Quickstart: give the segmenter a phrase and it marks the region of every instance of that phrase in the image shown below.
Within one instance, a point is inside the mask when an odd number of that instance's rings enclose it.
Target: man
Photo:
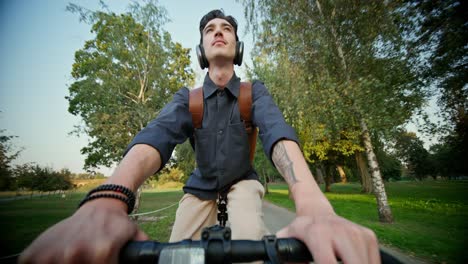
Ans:
[[[203,17],[200,23],[201,43],[200,49],[201,61],[209,68],[203,87],[205,108],[202,127],[194,129],[188,107],[189,90],[185,87],[176,93],[172,102],[167,105],[158,117],[136,136],[129,146],[125,156],[111,177],[107,181],[112,187],[89,194],[75,214],[52,227],[38,237],[22,254],[20,262],[52,263],[57,262],[82,262],[91,263],[116,262],[120,248],[129,240],[144,240],[149,238],[126,216],[130,206],[132,193],[151,175],[162,168],[169,158],[175,145],[193,136],[198,168],[193,172],[184,188],[185,194],[180,203],[171,237],[171,242],[186,238],[199,238],[202,228],[216,223],[216,195],[223,190],[228,190],[228,210],[233,239],[258,239],[265,233],[261,213],[261,201],[263,189],[254,170],[250,166],[244,125],[241,121],[237,104],[240,82],[234,72],[234,61],[240,64],[236,54],[238,45],[236,20],[216,9]],[[297,143],[297,139],[291,127],[287,125],[263,84],[259,82],[253,82],[252,121],[259,129],[265,152],[288,183],[296,205],[296,218],[292,223],[277,233],[278,237],[295,237],[305,242],[314,257],[316,263],[336,263],[337,256],[347,263],[379,263],[377,240],[373,232],[337,216],[315,182]]]

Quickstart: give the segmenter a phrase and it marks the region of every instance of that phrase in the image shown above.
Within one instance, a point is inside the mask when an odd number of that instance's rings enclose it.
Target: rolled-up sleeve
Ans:
[[[294,141],[299,144],[297,136],[293,128],[285,122],[283,115],[273,100],[263,83],[259,81],[255,81],[253,84],[253,116],[252,118],[254,123],[259,129],[259,136],[262,142],[265,153],[272,163],[272,153],[274,145],[280,140],[285,139]]]
[[[184,87],[177,92],[173,97],[173,100],[165,106],[157,117],[153,120],[142,130],[136,135],[125,151],[124,156],[134,145],[141,144],[145,144],[154,147],[160,154],[162,163],[160,169],[168,162],[176,145],[184,142],[193,132],[193,127],[190,113],[188,109],[188,98],[189,90]]]

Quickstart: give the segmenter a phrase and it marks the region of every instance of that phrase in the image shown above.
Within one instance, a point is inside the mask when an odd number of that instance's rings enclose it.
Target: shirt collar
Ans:
[[[215,92],[219,89],[218,88],[217,85],[213,82],[209,76],[208,72],[205,77],[203,87],[203,91],[204,97],[205,99],[209,97]],[[237,77],[235,73],[234,73],[232,77],[225,87],[229,92],[237,98],[239,96],[240,82],[240,78]]]

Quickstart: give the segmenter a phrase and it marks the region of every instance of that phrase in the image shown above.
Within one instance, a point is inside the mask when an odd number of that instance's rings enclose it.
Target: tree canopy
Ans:
[[[12,176],[13,172],[12,163],[21,153],[22,149],[16,150],[13,145],[12,140],[17,136],[9,135],[5,134],[5,130],[0,128],[0,190],[3,190],[11,188],[13,183]]]
[[[420,1],[408,1],[405,9],[406,15],[413,18],[408,25],[408,31],[412,33],[411,38],[413,46],[413,57],[419,66],[421,78],[431,87],[431,91],[442,111],[436,113],[445,123],[438,129],[443,131],[440,145],[433,149],[440,151],[440,158],[452,162],[446,162],[446,168],[442,169],[449,175],[468,175],[468,166],[465,160],[468,155],[468,84],[468,5],[467,1],[453,0],[439,1],[424,0]],[[431,131],[433,135],[438,131]]]
[[[305,150],[313,150],[317,154],[323,154],[325,149],[335,147],[342,155],[347,154],[349,150],[359,151],[360,140],[343,141],[343,132],[351,135],[358,130],[362,138],[362,145],[366,151],[374,185],[379,188],[382,197],[381,202],[386,199],[381,180],[381,174],[371,142],[371,134],[386,138],[394,137],[399,128],[404,125],[421,106],[425,99],[425,92],[407,54],[409,43],[402,33],[401,28],[406,22],[401,15],[401,3],[384,1],[303,1],[244,1],[244,2],[246,16],[254,32],[258,37],[254,54],[254,66],[252,75],[264,80],[273,93],[277,93],[278,103],[299,133]],[[321,156],[325,159],[336,155],[335,150]]]
[[[116,14],[109,11],[90,11],[73,4],[68,5],[68,11],[80,14],[82,20],[92,25],[91,32],[95,33],[95,38],[86,42],[83,48],[76,52],[72,72],[73,82],[69,88],[69,112],[82,118],[83,123],[75,129],[76,134],[85,133],[90,137],[89,144],[80,151],[86,155],[85,165],[88,169],[102,165],[109,166],[120,159],[126,146],[137,133],[152,119],[157,116],[162,107],[171,99],[173,94],[184,85],[190,85],[193,81],[193,72],[190,68],[189,50],[172,41],[169,33],[161,28],[167,20],[166,12],[153,1],[148,1],[143,7],[136,3],[130,5],[130,12],[123,14]]]

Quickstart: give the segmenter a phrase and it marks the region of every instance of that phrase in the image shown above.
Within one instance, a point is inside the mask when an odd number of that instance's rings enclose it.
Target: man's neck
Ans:
[[[214,65],[209,67],[209,73],[208,71],[209,76],[211,79],[219,88],[224,89],[232,77],[234,73],[234,66],[231,62],[230,64],[218,65]]]

